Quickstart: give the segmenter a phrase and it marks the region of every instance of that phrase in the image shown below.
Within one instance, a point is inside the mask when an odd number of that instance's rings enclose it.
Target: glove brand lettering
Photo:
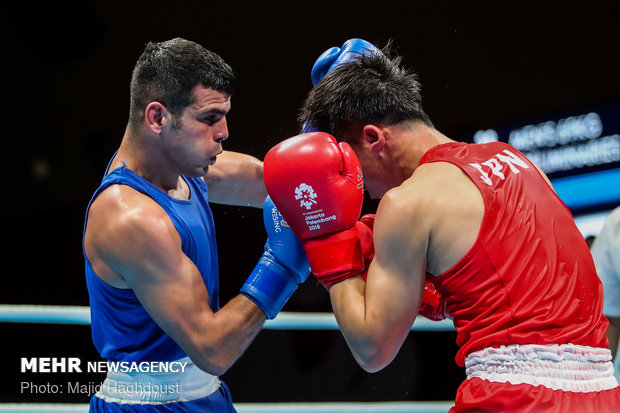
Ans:
[[[281,232],[280,221],[279,216],[278,218],[279,213],[276,207],[273,207],[271,211],[274,228],[274,231],[277,233]]]
[[[300,201],[300,207],[304,207],[308,210],[312,209],[313,204],[317,204],[316,197],[317,199],[317,195],[312,187],[302,182],[298,187],[295,188],[295,199]]]
[[[363,189],[363,174],[361,169],[358,165],[357,170],[357,174],[358,172],[357,179],[358,183],[357,184],[357,189]]]
[[[470,165],[478,170],[481,174],[482,181],[488,185],[492,185],[491,179],[488,173],[483,169],[483,165],[490,170],[491,174],[498,177],[502,180],[506,179],[504,172],[501,172],[506,164],[512,173],[518,174],[521,171],[516,167],[518,166],[524,169],[528,169],[529,167],[524,161],[508,150],[503,150],[504,155],[500,153],[495,155],[490,159],[481,164],[477,163],[470,163]]]
[[[275,206],[274,206],[271,211],[272,218],[274,227],[274,231],[277,233],[281,232],[282,230],[281,226],[288,227],[289,227],[288,223],[284,220],[282,216],[279,212]]]

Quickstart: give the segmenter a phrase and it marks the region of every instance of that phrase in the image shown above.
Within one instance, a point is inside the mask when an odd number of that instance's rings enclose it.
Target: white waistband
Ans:
[[[618,387],[618,382],[614,376],[613,365],[611,361],[611,352],[607,349],[569,344],[557,345],[511,345],[498,348],[487,348],[469,354],[465,361],[467,379],[475,377],[489,381],[516,384],[542,385],[551,389],[575,392],[596,392]]]
[[[114,402],[122,404],[159,404],[183,401],[189,401],[206,397],[218,390],[220,383],[219,378],[201,370],[192,363],[190,359],[187,357],[175,362],[184,367],[174,372],[159,372],[155,373],[133,372],[129,373],[121,372],[108,372],[106,378],[96,396],[107,402]]]

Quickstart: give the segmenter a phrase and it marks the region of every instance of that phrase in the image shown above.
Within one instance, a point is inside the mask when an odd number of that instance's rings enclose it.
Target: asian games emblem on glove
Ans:
[[[317,203],[316,199],[317,195],[312,187],[302,182],[298,187],[295,188],[295,199],[300,201],[300,206],[304,207],[308,210],[312,208],[312,205]]]

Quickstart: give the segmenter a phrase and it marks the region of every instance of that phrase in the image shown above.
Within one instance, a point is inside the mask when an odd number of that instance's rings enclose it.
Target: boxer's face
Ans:
[[[170,160],[175,163],[183,175],[190,176],[202,176],[206,174],[209,166],[214,164],[217,156],[222,152],[222,142],[228,138],[228,133],[226,116],[231,107],[230,95],[198,86],[194,89],[194,101],[175,119],[168,123],[160,135],[164,144]]]

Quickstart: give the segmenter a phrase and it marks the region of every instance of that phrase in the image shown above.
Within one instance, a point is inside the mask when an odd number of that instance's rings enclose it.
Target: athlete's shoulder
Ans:
[[[452,188],[460,186],[466,175],[460,167],[452,163],[445,161],[439,161],[421,165],[415,170],[411,177],[404,182],[401,186],[401,190],[411,193],[412,196],[418,197],[424,200],[431,200],[437,197],[448,196]]]
[[[91,229],[92,239],[105,240],[106,244],[110,239],[116,239],[119,245],[141,237],[153,238],[162,234],[168,234],[173,228],[173,224],[164,209],[150,197],[126,185],[111,185],[100,193],[91,205],[88,216],[87,232]]]
[[[386,193],[381,202],[385,206],[384,210],[394,216],[405,217],[421,225],[427,225],[429,230],[434,226],[443,222],[446,216],[466,207],[469,203],[479,203],[480,193],[469,177],[457,166],[448,162],[434,162],[419,166],[411,176],[398,187],[394,188]]]
[[[154,199],[129,186],[121,184],[113,184],[102,191],[92,203],[91,209],[104,216],[111,214],[117,217],[124,217],[128,218],[135,215],[142,217],[153,215],[158,216],[165,215],[165,212]]]
[[[437,188],[433,183],[433,177],[416,171],[413,175],[397,187],[391,189],[385,193],[380,202],[377,212],[377,220],[380,222],[393,222],[396,227],[400,226],[408,222],[419,222],[424,218],[420,225],[416,225],[416,230],[424,231],[423,227],[425,223],[430,222],[426,218],[435,211],[435,205],[437,201]]]

